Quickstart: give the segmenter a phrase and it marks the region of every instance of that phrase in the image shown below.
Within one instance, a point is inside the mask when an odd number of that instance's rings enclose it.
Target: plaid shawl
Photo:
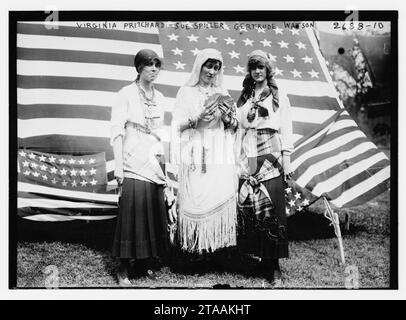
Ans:
[[[271,216],[271,212],[273,208],[272,200],[266,188],[262,183],[263,182],[277,177],[281,175],[279,168],[275,167],[269,160],[265,160],[261,168],[258,173],[253,176],[242,175],[240,178],[245,180],[239,191],[239,205],[241,208],[246,207],[251,207],[257,216],[266,217]]]

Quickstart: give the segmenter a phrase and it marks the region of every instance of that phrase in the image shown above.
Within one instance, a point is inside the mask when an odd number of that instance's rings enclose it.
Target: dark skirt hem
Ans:
[[[162,258],[168,256],[169,246],[168,226],[166,205],[164,200],[163,187],[160,185],[130,178],[125,178],[123,183],[115,234],[112,249],[112,256],[115,257],[133,259]]]

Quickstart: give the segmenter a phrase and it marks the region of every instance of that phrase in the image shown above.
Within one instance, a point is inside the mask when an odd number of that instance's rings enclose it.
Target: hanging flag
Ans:
[[[177,91],[188,79],[197,52],[205,48],[215,48],[221,51],[224,59],[225,85],[234,100],[238,98],[246,71],[247,55],[257,48],[269,53],[275,68],[275,77],[280,89],[281,96],[286,96],[293,116],[293,133],[296,148],[292,156],[296,170],[295,178],[301,187],[313,188],[326,180],[327,190],[321,186],[316,190],[318,195],[326,195],[339,206],[346,206],[366,201],[387,187],[389,176],[389,159],[385,163],[373,156],[371,149],[356,147],[362,133],[344,111],[330,77],[312,28],[299,28],[279,22],[169,22],[145,23],[111,22],[106,27],[88,28],[85,23],[59,21],[58,29],[47,29],[43,22],[20,22],[17,26],[17,76],[18,146],[23,148],[58,154],[87,154],[105,152],[108,184],[115,185],[113,152],[109,144],[111,108],[115,94],[121,87],[133,81],[137,75],[132,60],[139,49],[148,48],[157,52],[164,60],[163,68],[154,86],[165,95],[165,127],[168,131],[168,137],[164,142],[167,155],[170,148],[169,140],[173,106]],[[365,171],[351,170],[352,166],[367,158]],[[320,143],[319,154],[306,155],[310,146],[315,146]],[[335,158],[332,166],[327,165],[329,157],[347,151],[339,158]],[[338,137],[344,130],[354,130],[352,134]],[[344,167],[348,167],[345,175],[335,170]],[[338,181],[332,191],[328,181]],[[176,180],[176,168],[167,168],[173,171],[172,179]],[[383,167],[382,171],[374,170],[376,164]],[[308,165],[318,170],[305,171]]]
[[[80,156],[49,154],[21,148],[18,152],[18,207],[20,216],[29,216],[35,214],[55,213],[70,216],[94,215],[97,211],[97,215],[116,214],[118,195],[107,186],[106,166],[104,153]]]

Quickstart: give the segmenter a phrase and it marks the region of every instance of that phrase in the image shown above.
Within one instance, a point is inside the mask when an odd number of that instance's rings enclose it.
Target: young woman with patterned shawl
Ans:
[[[238,247],[247,253],[260,257],[267,277],[270,281],[281,279],[281,275],[278,258],[288,258],[288,246],[284,186],[284,179],[289,179],[291,175],[290,162],[290,155],[293,150],[292,139],[292,124],[289,105],[286,100],[279,101],[279,94],[278,87],[273,77],[271,62],[267,54],[260,50],[255,50],[248,56],[247,74],[244,80],[241,95],[237,103],[237,114],[240,126],[241,140],[241,153],[239,163],[239,188]]]

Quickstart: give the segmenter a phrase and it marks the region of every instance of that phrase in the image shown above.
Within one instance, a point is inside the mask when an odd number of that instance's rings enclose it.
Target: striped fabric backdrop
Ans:
[[[295,149],[292,159],[296,182],[311,191],[317,196],[325,196],[338,207],[358,205],[370,199],[386,189],[389,182],[389,160],[365,136],[343,108],[333,85],[312,29],[288,29],[278,22],[239,23],[227,21],[214,23],[174,22],[143,24],[136,27],[124,22],[110,22],[106,28],[97,23],[97,28],[88,27],[82,22],[59,22],[58,29],[50,29],[40,22],[20,22],[17,28],[17,69],[18,147],[48,153],[81,155],[105,152],[108,183],[111,187],[115,186],[113,153],[109,143],[109,123],[113,98],[116,91],[136,78],[133,58],[136,52],[143,48],[149,48],[157,52],[164,60],[164,66],[156,82],[156,88],[162,92],[166,98],[164,122],[169,134],[175,95],[188,78],[198,49],[211,47],[219,50],[223,53],[225,72],[225,85],[234,99],[238,98],[242,85],[248,53],[257,48],[269,52],[275,66],[275,75],[282,95],[286,95],[292,112]],[[19,193],[19,210],[23,211],[33,207],[41,209],[43,202],[33,201],[44,196],[32,192],[29,196],[25,193]],[[47,211],[63,214],[64,203],[60,202]],[[98,216],[102,205],[95,203],[92,218]],[[170,149],[169,138],[165,142],[166,151]],[[170,171],[176,172],[175,168],[168,166]],[[55,215],[46,214],[51,218],[55,220]]]

